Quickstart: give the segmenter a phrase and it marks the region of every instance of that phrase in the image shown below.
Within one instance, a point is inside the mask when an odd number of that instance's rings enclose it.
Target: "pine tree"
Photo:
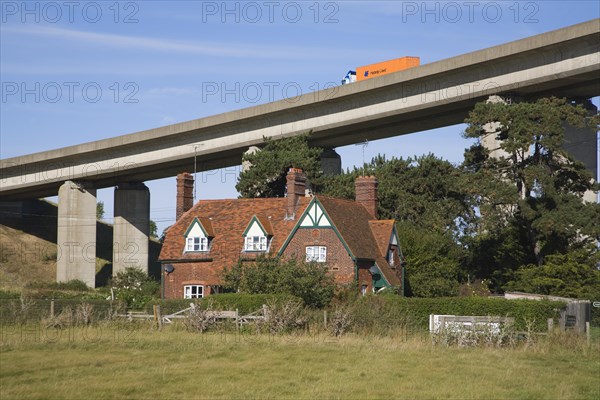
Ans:
[[[480,268],[483,261],[487,262],[487,268],[504,273],[500,285],[511,279],[518,279],[516,274],[507,273],[507,269],[515,268],[520,264],[531,264],[541,266],[552,260],[578,252],[577,260],[594,269],[598,241],[600,237],[600,204],[582,202],[583,193],[588,190],[598,190],[598,185],[593,182],[591,174],[582,163],[574,159],[563,147],[566,126],[589,127],[590,139],[596,140],[594,127],[598,124],[598,116],[588,117],[585,108],[571,104],[564,99],[549,98],[530,103],[505,104],[501,103],[479,103],[469,115],[465,137],[482,139],[487,135],[498,135],[504,156],[494,157],[479,143],[465,153],[465,168],[472,172],[470,179],[481,214],[479,233],[472,244],[473,260]]]

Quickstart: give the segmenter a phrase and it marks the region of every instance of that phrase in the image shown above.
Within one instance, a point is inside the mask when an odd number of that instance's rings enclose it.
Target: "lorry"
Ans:
[[[342,81],[342,84],[346,84],[354,82],[368,79],[407,69],[421,65],[420,64],[420,57],[415,57],[408,56],[359,67],[354,71],[350,69]]]

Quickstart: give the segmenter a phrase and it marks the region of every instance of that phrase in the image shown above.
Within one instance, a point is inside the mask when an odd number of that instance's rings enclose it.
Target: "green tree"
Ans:
[[[335,286],[332,275],[328,273],[326,266],[315,263],[308,263],[292,259],[283,260],[277,257],[260,257],[254,262],[239,262],[230,268],[225,268],[222,275],[225,288],[243,293],[256,294],[264,294],[285,293],[301,298],[308,307],[323,307],[329,304],[333,298]]]
[[[158,238],[157,231],[157,227],[156,223],[152,220],[151,221],[150,219],[149,224],[150,237],[154,238]]]
[[[287,171],[292,167],[302,169],[310,182],[316,186],[322,174],[320,156],[323,149],[316,147],[311,147],[308,142],[310,137],[310,133],[277,140],[265,137],[262,149],[254,153],[248,153],[243,156],[243,161],[251,164],[250,168],[240,173],[239,179],[236,188],[242,197],[248,198],[263,197],[283,197],[285,193]]]
[[[579,249],[566,254],[555,254],[547,256],[544,265],[540,266],[533,264],[521,268],[517,271],[515,279],[506,285],[507,290],[512,290],[551,295],[585,299],[600,299],[600,256],[599,252],[592,252],[594,257],[590,257],[590,249]]]
[[[102,201],[98,201],[96,207],[96,217],[98,220],[102,220],[103,219],[105,214],[104,208],[104,204]]]
[[[465,169],[470,171],[471,186],[477,194],[473,197],[481,213],[478,223],[479,234],[471,237],[472,263],[485,265],[486,270],[504,271],[496,276],[496,285],[501,286],[513,280],[547,270],[530,268],[525,272],[516,273],[519,266],[532,264],[541,267],[577,253],[579,261],[593,266],[597,251],[596,243],[600,237],[600,204],[582,202],[582,194],[587,190],[599,188],[593,183],[591,174],[565,150],[563,145],[566,125],[596,127],[599,117],[587,118],[585,108],[571,104],[564,99],[549,98],[530,103],[479,103],[469,115],[464,136],[481,140],[487,135],[498,135],[500,149],[506,153],[503,157],[492,157],[480,143],[474,146],[465,153]],[[468,268],[481,271],[481,265],[472,265]],[[595,140],[594,130],[590,128],[590,140]]]
[[[378,181],[379,218],[388,218],[409,222],[423,228],[456,236],[462,235],[469,227],[474,214],[470,195],[465,187],[466,181],[462,169],[432,154],[415,157],[387,159],[380,155],[372,159],[370,163],[337,176],[323,178],[321,193],[337,197],[354,199],[354,182],[357,177],[363,175],[375,175]]]
[[[452,238],[451,236],[420,227],[410,222],[397,223],[397,229],[403,252],[405,256],[406,266],[405,290],[407,295],[418,297],[428,297],[455,296],[458,292],[458,276],[462,254],[462,250]]]

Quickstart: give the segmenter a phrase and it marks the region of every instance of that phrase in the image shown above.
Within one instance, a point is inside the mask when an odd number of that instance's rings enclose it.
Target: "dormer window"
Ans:
[[[260,216],[253,216],[246,229],[243,234],[244,238],[244,247],[243,251],[248,252],[267,252],[269,248],[270,240],[273,236],[272,229],[269,218],[267,218]]]
[[[245,249],[247,251],[266,251],[267,249],[267,237],[265,236],[248,236],[247,238],[246,236]]]
[[[204,237],[187,237],[186,251],[208,251],[208,238]]]
[[[388,249],[387,260],[389,264],[392,268],[396,268],[400,263],[401,258],[402,258],[401,254],[401,250],[399,246],[399,242],[397,234],[395,227],[394,226],[390,239]]]
[[[211,240],[214,236],[210,220],[194,218],[194,219],[188,228],[185,234],[185,243],[184,252],[208,252],[210,248],[210,244]]]

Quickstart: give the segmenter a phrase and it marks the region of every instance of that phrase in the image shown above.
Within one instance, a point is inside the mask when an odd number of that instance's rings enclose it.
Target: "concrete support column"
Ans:
[[[341,156],[332,148],[326,148],[323,152],[320,157],[323,173],[326,175],[340,175],[342,171],[342,167]]]
[[[563,148],[576,159],[582,162],[591,173],[594,181],[598,181],[598,138],[595,126],[580,128],[565,123],[565,134]],[[588,112],[589,117],[596,115],[598,111],[597,107],[589,100],[578,101]],[[598,201],[598,193],[588,190],[583,194],[583,200],[592,203]]]
[[[481,138],[481,144],[484,148],[488,150],[490,157],[494,159],[507,158],[508,154],[504,150],[500,148],[501,140],[500,141],[496,132],[501,127],[500,123],[496,122],[492,122],[484,126],[484,130],[486,131],[486,135]],[[487,103],[501,103],[505,104],[507,103],[501,96],[493,95],[488,98]]]
[[[57,244],[57,282],[63,282],[78,279],[84,282],[91,287],[95,287],[96,265],[96,190],[81,182],[66,181],[59,189]]]
[[[259,147],[255,146],[250,146],[246,152],[244,152],[244,155],[252,155],[262,150]],[[243,159],[242,164],[242,172],[245,172],[249,170],[252,166],[252,164],[248,161],[244,161]]]
[[[113,242],[113,276],[129,267],[136,267],[148,274],[148,258],[150,210],[150,195],[149,190],[142,182],[129,182],[125,183],[119,183],[114,192],[114,219]]]

